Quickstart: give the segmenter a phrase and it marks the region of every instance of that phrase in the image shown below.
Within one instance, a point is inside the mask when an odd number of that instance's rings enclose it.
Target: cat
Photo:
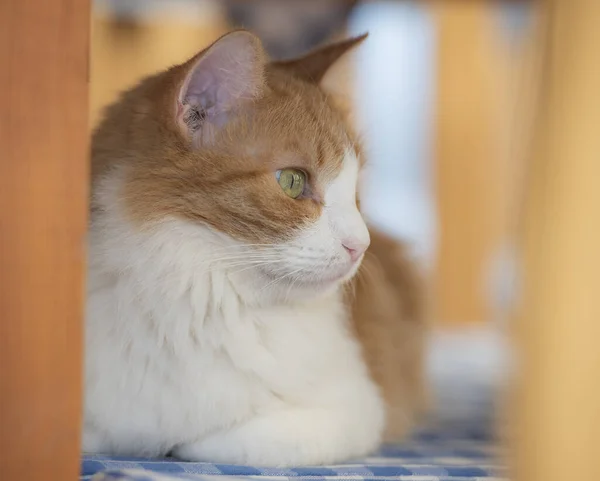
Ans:
[[[418,276],[400,245],[367,227],[358,208],[357,180],[364,157],[355,136],[320,84],[332,64],[366,37],[358,37],[331,44],[294,60],[270,62],[257,36],[242,29],[223,36],[187,62],[145,79],[108,108],[92,139],[92,187],[86,322],[85,402],[83,452],[156,457],[170,454],[185,460],[270,466],[295,466],[333,463],[372,452],[384,440],[404,435],[421,410],[425,394],[422,376],[422,349],[425,326]]]

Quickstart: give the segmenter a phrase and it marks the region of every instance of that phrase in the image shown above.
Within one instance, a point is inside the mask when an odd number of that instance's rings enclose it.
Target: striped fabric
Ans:
[[[423,429],[404,444],[385,446],[375,455],[348,463],[331,466],[292,468],[287,469],[184,462],[173,459],[149,459],[114,457],[96,455],[83,457],[81,480],[106,481],[173,481],[178,480],[201,481],[234,481],[238,480],[269,481],[334,481],[338,480],[369,481],[391,481],[395,480],[418,481],[463,481],[504,479],[504,471],[496,461],[499,454],[488,429],[462,423],[446,424]]]

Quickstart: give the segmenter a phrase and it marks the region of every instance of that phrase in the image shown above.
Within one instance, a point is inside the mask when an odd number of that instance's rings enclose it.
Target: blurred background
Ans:
[[[363,139],[369,157],[362,191],[364,212],[373,224],[408,243],[415,258],[430,281],[431,305],[435,328],[429,358],[430,374],[437,380],[438,398],[443,406],[458,405],[467,411],[472,408],[459,398],[464,391],[457,382],[497,386],[507,370],[502,314],[510,305],[514,290],[513,241],[515,210],[519,207],[518,185],[522,169],[518,159],[515,125],[519,125],[520,84],[534,13],[527,2],[452,2],[388,0],[359,1],[329,0],[95,0],[94,5],[91,66],[91,124],[96,125],[104,106],[143,76],[189,58],[232,27],[245,27],[260,35],[273,58],[292,57],[331,39],[369,32],[369,39],[335,70],[331,84],[352,110],[352,118]]]
[[[329,39],[370,31],[369,41],[336,69],[330,82],[351,109],[353,121],[362,134],[369,158],[362,195],[370,222],[407,242],[429,282],[433,330],[426,360],[440,410],[475,416],[475,407],[489,407],[515,361],[513,382],[499,399],[502,431],[518,481],[554,481],[595,479],[599,470],[600,371],[598,285],[600,232],[600,135],[600,27],[599,0],[502,0],[472,1],[450,0],[93,0],[91,59],[88,54],[88,3],[74,0],[2,0],[0,4],[0,357],[0,465],[5,479],[76,479],[80,465],[81,362],[84,255],[81,241],[86,225],[88,122],[96,126],[103,107],[142,76],[187,59],[233,26],[246,26],[262,37],[273,57],[290,57]],[[512,352],[508,351],[503,337],[510,330]],[[91,93],[91,117],[87,119],[87,94]]]

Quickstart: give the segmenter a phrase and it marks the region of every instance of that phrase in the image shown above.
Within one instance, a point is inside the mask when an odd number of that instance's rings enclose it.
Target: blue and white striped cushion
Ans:
[[[337,481],[391,481],[395,480],[418,481],[466,481],[503,479],[504,471],[497,462],[498,451],[488,429],[457,423],[423,430],[401,445],[385,446],[373,456],[347,463],[333,466],[292,468],[288,469],[185,462],[173,459],[149,459],[114,457],[96,455],[83,457],[81,480],[106,481],[171,481],[178,480],[201,481],[233,481],[237,480],[270,481]]]

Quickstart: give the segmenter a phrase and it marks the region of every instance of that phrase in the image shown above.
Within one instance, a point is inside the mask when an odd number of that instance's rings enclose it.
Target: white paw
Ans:
[[[197,442],[178,446],[173,451],[174,455],[185,460],[230,464],[247,464],[255,466],[295,466],[328,464],[363,455],[375,449],[380,441],[382,423],[380,419],[373,419],[371,423],[365,424],[365,419],[352,419],[347,415],[329,411],[288,410],[254,418],[245,423],[227,430],[216,433]]]

